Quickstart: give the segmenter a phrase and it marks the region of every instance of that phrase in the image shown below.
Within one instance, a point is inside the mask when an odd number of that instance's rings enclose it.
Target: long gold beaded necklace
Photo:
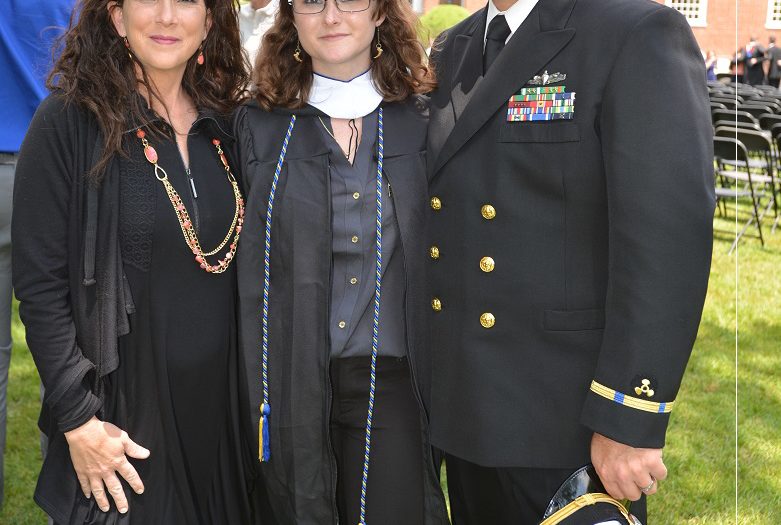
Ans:
[[[221,148],[220,139],[214,138],[212,142],[223,165],[228,179],[232,186],[236,204],[234,216],[228,232],[220,244],[214,249],[208,252],[203,251],[188,212],[181,198],[168,179],[167,173],[158,163],[159,157],[154,147],[150,145],[143,130],[138,128],[136,135],[142,143],[146,160],[154,166],[154,173],[157,179],[163,183],[167,195],[177,216],[185,241],[194,254],[196,263],[204,270],[209,273],[222,273],[226,271],[234,258],[244,220],[244,202],[236,180],[232,173],[226,157]],[[233,239],[223,259],[218,259],[217,263],[213,265],[208,262],[206,257],[215,255],[231,241],[231,236]]]

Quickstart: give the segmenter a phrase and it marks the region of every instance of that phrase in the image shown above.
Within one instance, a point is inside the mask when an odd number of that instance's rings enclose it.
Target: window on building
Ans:
[[[772,29],[781,29],[781,0],[768,0],[768,9],[767,16],[766,27]]]
[[[677,10],[683,14],[689,22],[691,26],[698,27],[702,27],[706,26],[707,4],[707,0],[666,0],[665,4]]]

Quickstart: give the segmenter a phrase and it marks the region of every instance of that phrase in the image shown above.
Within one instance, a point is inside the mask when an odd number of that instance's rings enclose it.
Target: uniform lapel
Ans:
[[[477,86],[482,79],[482,66],[485,28],[487,12],[487,8],[484,8],[480,16],[475,19],[473,24],[465,33],[457,35],[454,44],[454,57],[462,57],[454,73],[453,88],[451,92],[451,100],[456,120],[459,119],[475,91]]]
[[[432,99],[431,116],[427,142],[428,154],[427,173],[429,178],[433,177],[434,162],[451,132],[458,118],[466,106],[478,81],[482,79],[482,47],[487,9],[485,7],[481,12],[474,14],[470,23],[462,32],[453,36],[452,49],[438,55],[434,61],[448,61],[437,68],[439,74],[445,73],[451,81],[440,83],[442,92]],[[443,98],[439,107],[435,101],[439,97]],[[450,91],[446,91],[445,85],[451,86]]]
[[[512,95],[542,69],[574,36],[576,30],[565,26],[576,0],[540,0],[524,22],[513,35],[484,78],[474,81],[474,86],[467,95],[452,95],[457,118],[456,122],[438,155],[433,170],[434,175],[501,107],[505,106]],[[477,70],[478,78],[482,69],[482,33],[473,33],[463,60],[454,83],[454,93],[460,89],[459,85],[467,86]],[[463,108],[460,113],[457,106],[461,104]],[[481,26],[485,28],[485,15]]]

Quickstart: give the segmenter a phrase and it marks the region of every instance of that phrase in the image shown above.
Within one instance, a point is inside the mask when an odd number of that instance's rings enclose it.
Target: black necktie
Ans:
[[[491,65],[502,50],[508,37],[511,32],[510,28],[506,21],[504,15],[496,15],[491,21],[488,27],[483,59],[483,73],[487,72]]]

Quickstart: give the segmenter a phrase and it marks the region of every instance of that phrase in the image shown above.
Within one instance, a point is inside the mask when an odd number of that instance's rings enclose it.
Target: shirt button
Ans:
[[[349,282],[353,285],[357,284],[358,280],[356,277],[352,277]]]
[[[355,200],[358,200],[360,197],[360,193],[358,192],[354,192],[353,195],[352,195]]]
[[[357,243],[359,239],[358,240],[358,236],[352,236],[351,241],[351,242],[355,244],[356,243]]]
[[[431,246],[430,251],[430,257],[433,259],[438,259],[440,256],[439,248],[436,246]]]
[[[495,267],[495,262],[493,258],[489,257],[482,257],[479,264],[482,271],[486,273],[489,273],[493,271]]]
[[[430,204],[432,209],[437,211],[441,209],[442,208],[442,204],[441,199],[435,196],[430,199]]]
[[[344,329],[346,325],[346,322],[344,321],[339,321],[338,324],[339,328]]]
[[[432,308],[435,311],[441,311],[442,307],[441,299],[434,297],[431,302]]]

